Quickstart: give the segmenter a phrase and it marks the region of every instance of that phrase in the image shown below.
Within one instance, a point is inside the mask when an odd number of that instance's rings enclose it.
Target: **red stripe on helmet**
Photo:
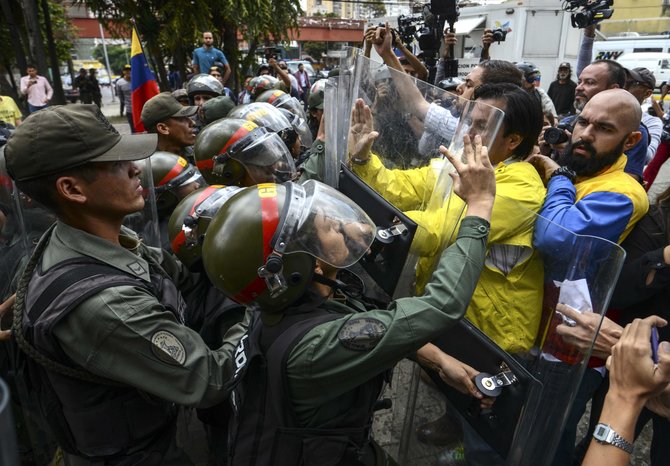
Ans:
[[[193,214],[198,206],[211,195],[213,194],[213,192],[221,188],[220,184],[206,187],[201,193],[200,193],[196,200],[193,204],[189,212],[189,216]],[[186,242],[186,237],[183,228],[172,241],[171,246],[174,253],[177,253]]]
[[[188,163],[183,157],[179,157],[175,164],[169,172],[165,175],[163,179],[158,182],[157,186],[161,186],[167,183],[173,179],[177,176],[187,167]]]
[[[241,139],[248,134],[258,126],[251,121],[245,121],[240,127],[232,136],[219,152],[219,154],[225,153],[231,145],[232,146],[236,142]]]
[[[266,183],[257,185],[257,190],[261,203],[262,230],[263,236],[263,261],[265,262],[269,256],[273,251],[271,241],[276,231],[279,221],[279,214],[277,198],[277,188],[275,184]],[[247,286],[232,298],[239,303],[248,303],[255,300],[258,295],[267,290],[266,282],[263,278],[256,276]]]

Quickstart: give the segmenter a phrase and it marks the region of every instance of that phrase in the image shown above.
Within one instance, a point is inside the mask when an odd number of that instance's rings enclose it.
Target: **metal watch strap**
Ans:
[[[600,422],[595,428],[593,436],[598,443],[606,445],[612,445],[630,454],[633,452],[633,445],[622,437],[608,425]]]
[[[568,178],[572,183],[574,183],[577,177],[577,176],[576,172],[572,170],[565,166],[560,166],[560,167],[553,171],[553,172],[550,177],[551,178],[555,177],[556,176],[564,176]]]

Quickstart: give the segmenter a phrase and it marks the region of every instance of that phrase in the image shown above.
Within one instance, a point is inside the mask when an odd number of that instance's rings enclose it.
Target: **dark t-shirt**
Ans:
[[[577,85],[574,81],[570,80],[566,83],[562,84],[557,80],[552,82],[547,93],[553,102],[558,115],[564,115],[573,114],[575,110],[573,105],[574,101],[575,91]]]

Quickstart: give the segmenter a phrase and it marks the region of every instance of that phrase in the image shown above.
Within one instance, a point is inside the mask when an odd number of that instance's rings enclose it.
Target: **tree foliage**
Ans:
[[[130,50],[126,47],[118,45],[107,45],[107,52],[112,73],[119,73],[127,62],[127,57],[130,53]],[[104,50],[102,45],[98,45],[93,49],[92,56],[102,63],[105,63]]]
[[[31,3],[32,11],[37,12],[36,18],[39,22],[39,31],[40,41],[30,40],[26,25],[31,21],[25,17],[26,7],[26,0],[0,0],[1,11],[0,18],[0,74],[6,73],[12,80],[15,69],[24,74],[25,63],[34,63],[38,65],[40,73],[48,77],[47,65],[44,61],[40,62],[35,54],[35,47],[39,47],[42,57],[46,56],[45,45],[53,41],[55,45],[57,60],[63,63],[70,59],[71,55],[72,43],[77,36],[76,31],[66,14],[65,8],[58,2],[51,0],[47,2],[53,35],[53,37],[47,37],[44,19],[40,5],[35,0]],[[4,77],[0,81],[0,91],[4,94],[16,97],[16,82],[9,83]],[[52,73],[59,73],[59,70],[51,70]]]
[[[303,53],[308,55],[317,61],[320,60],[327,50],[326,42],[322,41],[306,41],[302,43],[302,49]]]
[[[179,0],[78,0],[96,14],[117,37],[128,37],[130,24],[134,19],[150,59],[156,66],[163,87],[167,86],[165,68],[167,63],[174,62],[183,73],[194,48],[200,46],[202,31],[209,30],[214,33],[216,42],[223,39],[224,45],[223,49],[234,71],[253,62],[255,48],[263,44],[277,42],[288,37],[288,30],[297,28],[297,19],[302,12],[299,0],[192,0],[187,2]],[[247,54],[243,56],[240,50],[238,35],[248,44]]]

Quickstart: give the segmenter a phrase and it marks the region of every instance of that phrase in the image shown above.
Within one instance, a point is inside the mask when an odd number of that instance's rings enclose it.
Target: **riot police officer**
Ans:
[[[46,420],[62,448],[75,464],[117,464],[178,465],[191,464],[175,446],[176,404],[207,407],[221,402],[225,396],[225,386],[232,374],[232,352],[242,330],[214,350],[208,348],[197,333],[183,325],[186,311],[180,292],[188,293],[195,285],[193,276],[173,257],[139,242],[135,233],[121,226],[125,216],[143,208],[144,202],[137,165],[133,161],[148,157],[156,148],[156,135],[119,135],[95,105],[54,106],[35,114],[21,126],[6,148],[7,168],[20,190],[55,212],[59,220],[41,239],[20,278],[17,291],[12,335],[28,370],[23,374],[34,388]]]
[[[335,279],[338,269],[352,265],[365,254],[373,239],[376,227],[363,211],[340,193],[312,179],[302,184],[265,184],[240,190],[227,201],[209,226],[203,247],[204,267],[214,284],[235,300],[260,310],[239,346],[236,373],[231,402],[236,416],[230,457],[232,464],[316,465],[325,464],[354,465],[377,464],[383,453],[368,442],[372,411],[386,371],[462,317],[483,266],[490,213],[495,191],[494,173],[482,145],[466,149],[467,166],[450,156],[460,176],[455,183],[456,192],[468,202],[468,215],[461,225],[458,239],[445,252],[424,297],[393,300],[388,310],[367,310],[346,296],[346,292]]]
[[[209,184],[246,186],[267,182],[281,182],[293,180],[297,175],[293,157],[279,135],[255,124],[254,122],[236,118],[224,118],[213,123],[204,128],[197,138],[194,150],[196,165]]]

